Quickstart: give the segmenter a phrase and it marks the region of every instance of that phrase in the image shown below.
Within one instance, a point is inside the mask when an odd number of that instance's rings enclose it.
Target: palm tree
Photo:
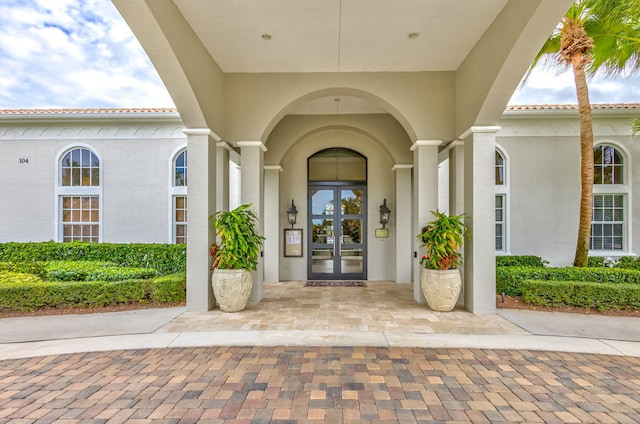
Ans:
[[[591,231],[594,172],[594,154],[591,109],[587,79],[598,71],[608,77],[612,77],[625,73],[631,73],[640,69],[640,2],[636,0],[577,0],[565,15],[560,24],[546,42],[536,57],[527,74],[543,61],[557,65],[559,63],[565,67],[571,66],[574,76],[578,105],[580,125],[581,178],[580,216],[574,266],[587,266]]]
[[[637,116],[632,122],[632,134],[633,136],[636,141],[640,141],[640,116]]]

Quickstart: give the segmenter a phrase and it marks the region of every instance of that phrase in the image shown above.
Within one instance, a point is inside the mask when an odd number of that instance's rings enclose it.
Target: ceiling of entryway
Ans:
[[[224,72],[370,72],[443,71],[456,70],[481,36],[504,7],[508,0],[173,0],[192,28]]]

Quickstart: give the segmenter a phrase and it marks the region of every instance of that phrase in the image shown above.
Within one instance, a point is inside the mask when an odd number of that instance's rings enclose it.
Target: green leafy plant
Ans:
[[[265,238],[259,234],[256,229],[257,216],[254,211],[250,209],[251,204],[244,204],[231,211],[220,211],[210,217],[213,221],[213,225],[217,232],[219,242],[211,248],[210,253],[214,258],[213,268],[228,269],[237,269],[256,270],[262,246]]]
[[[468,235],[468,231],[464,224],[464,215],[450,216],[443,212],[437,210],[431,212],[436,219],[430,222],[422,229],[422,233],[417,236],[418,240],[423,241],[421,247],[426,247],[426,255],[423,256],[420,262],[422,266],[428,269],[441,270],[445,270],[458,268],[462,263],[462,254],[458,251],[463,245],[464,237]]]
[[[527,280],[522,283],[523,298],[526,303],[551,307],[562,306],[597,309],[601,311],[612,309],[622,310],[620,309],[637,310],[640,306],[640,284],[625,284],[585,281],[553,281]]]
[[[514,266],[510,267],[496,267],[496,292],[505,294],[511,296],[523,296],[522,286],[525,280],[578,281],[600,283],[625,284],[635,284],[640,285],[640,271],[633,269],[598,267],[575,267],[553,268],[531,267]]]
[[[44,266],[47,272],[46,279],[50,281],[119,281],[135,279],[146,279],[155,277],[158,273],[153,269],[149,268],[131,267],[122,267],[110,262],[94,261],[47,261]]]
[[[162,275],[184,272],[186,268],[186,247],[182,244],[144,244],[140,243],[128,244],[123,243],[51,242],[11,242],[7,243],[0,243],[0,262],[10,262],[16,264],[23,262],[40,262],[56,260],[106,261],[125,267],[152,268]]]
[[[521,266],[541,267],[545,267],[550,263],[540,257],[532,255],[510,255],[508,256],[496,256],[496,267]]]
[[[154,302],[181,304],[186,300],[186,273],[180,273],[149,279],[134,279],[119,281],[63,281],[55,282],[43,281],[37,276],[6,271],[0,271],[0,311],[24,311],[47,307],[51,308],[80,307],[88,308],[122,304],[147,304]]]

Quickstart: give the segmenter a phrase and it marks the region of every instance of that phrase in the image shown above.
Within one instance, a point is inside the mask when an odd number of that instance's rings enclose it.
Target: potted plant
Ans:
[[[437,210],[431,212],[435,218],[422,229],[422,233],[417,236],[422,243],[421,247],[426,247],[426,253],[419,262],[423,267],[420,278],[423,292],[430,308],[437,311],[451,311],[455,306],[461,290],[461,275],[459,267],[462,263],[462,256],[459,250],[463,244],[464,238],[468,233],[464,223],[464,215],[451,216]]]
[[[251,204],[244,204],[231,211],[220,211],[210,217],[217,234],[218,242],[211,247],[210,253],[214,258],[212,280],[212,286],[216,300],[221,310],[225,312],[237,312],[244,309],[251,293],[252,285],[251,270],[256,270],[263,242],[265,238],[257,233],[256,226],[257,217],[254,211],[250,209]]]

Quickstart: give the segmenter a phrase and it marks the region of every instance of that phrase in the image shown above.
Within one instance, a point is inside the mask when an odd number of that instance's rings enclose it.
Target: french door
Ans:
[[[329,279],[338,280],[353,279],[362,280],[366,279],[366,185],[346,183],[309,184],[308,200],[309,234],[308,279]]]

